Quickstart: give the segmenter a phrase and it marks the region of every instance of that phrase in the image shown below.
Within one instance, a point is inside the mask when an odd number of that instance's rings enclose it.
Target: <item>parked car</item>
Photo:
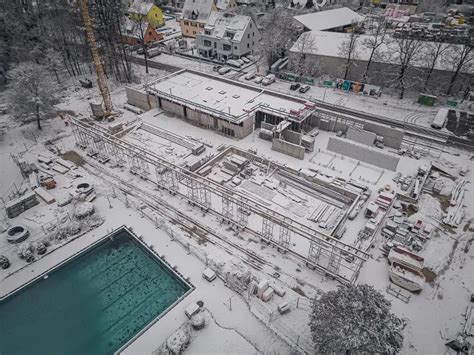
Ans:
[[[270,74],[264,77],[262,81],[262,85],[266,85],[265,86],[272,84],[274,81],[275,83],[275,76],[274,74]]]
[[[245,81],[246,80],[251,80],[255,78],[256,76],[256,75],[254,72],[250,72],[248,73],[244,76]]]
[[[231,68],[229,67],[223,67],[219,69],[218,72],[221,76],[222,75],[226,74],[231,71]]]
[[[290,90],[294,91],[295,90],[299,89],[300,88],[300,84],[298,83],[294,83],[290,85]]]
[[[135,52],[139,55],[143,55],[144,53],[144,48],[142,47],[140,48]]]
[[[234,67],[239,68],[241,67],[241,65],[238,61],[234,60],[227,60],[227,64]]]
[[[245,62],[241,59],[237,59],[236,62],[238,62],[241,66],[245,64]]]
[[[264,77],[258,76],[254,79],[254,83],[259,84],[262,82],[263,78]]]
[[[213,71],[216,72],[217,72],[223,67],[219,65],[214,65],[213,67]]]
[[[250,59],[249,59],[245,57],[241,57],[240,59],[244,61],[246,64],[250,63]]]
[[[305,84],[306,85],[302,85],[299,89],[300,94],[301,93],[305,93],[310,90],[310,86]]]
[[[158,48],[152,48],[147,50],[147,54],[149,58],[152,58],[156,56],[161,55],[161,50]]]

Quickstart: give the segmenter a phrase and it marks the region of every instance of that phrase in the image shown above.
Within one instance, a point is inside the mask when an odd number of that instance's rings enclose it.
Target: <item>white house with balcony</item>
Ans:
[[[196,43],[199,53],[202,57],[215,59],[223,61],[230,59],[237,59],[241,57],[252,53],[258,47],[261,40],[261,35],[254,21],[248,16],[237,15],[231,13],[213,12],[209,18],[204,28],[204,30],[196,35]]]

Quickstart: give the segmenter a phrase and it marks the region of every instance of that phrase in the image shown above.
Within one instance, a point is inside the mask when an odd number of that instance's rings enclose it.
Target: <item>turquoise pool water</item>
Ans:
[[[117,350],[189,290],[190,286],[184,282],[173,273],[158,259],[147,250],[124,229],[114,234],[112,240],[108,238],[103,242],[73,259],[69,262],[48,274],[48,278],[40,280],[26,287],[0,303],[0,355],[37,354],[102,354],[111,354]]]

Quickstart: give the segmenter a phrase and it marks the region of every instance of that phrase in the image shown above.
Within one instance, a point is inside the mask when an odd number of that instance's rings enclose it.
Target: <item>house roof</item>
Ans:
[[[135,0],[132,4],[129,9],[129,12],[132,13],[140,14],[146,16],[154,4],[152,3],[145,2],[141,0]]]
[[[325,31],[310,31],[302,34],[289,51],[293,53],[299,53],[303,47],[306,53],[322,56],[340,58],[345,56],[341,52],[341,47],[345,41],[349,40],[350,34],[346,33],[329,32]],[[391,64],[398,64],[398,55],[392,44],[388,41],[380,45],[377,58],[372,62]],[[435,65],[434,69],[449,71],[453,69],[448,59],[454,49],[459,49],[461,45],[444,44],[447,48],[439,58]],[[355,58],[353,59],[364,61],[368,61],[371,51],[363,43],[373,36],[367,35],[360,35],[357,40]],[[431,42],[424,42],[424,47],[420,49],[420,53],[417,59],[413,61],[413,66],[420,68],[425,68],[430,66],[429,61],[424,60],[427,47]],[[305,40],[303,36],[311,36],[314,44],[310,46],[300,43]]]
[[[212,11],[214,3],[214,0],[186,0],[183,7],[182,18],[187,19],[195,20],[203,22],[206,22],[210,15]]]
[[[225,38],[227,32],[232,32],[234,35],[232,41],[236,42],[240,42],[244,34],[247,27],[252,20],[249,16],[238,15],[227,13],[217,12],[213,12],[207,21],[205,29],[211,31],[211,36],[218,38]]]
[[[305,27],[312,31],[321,31],[339,27],[349,25],[353,22],[358,22],[363,21],[364,17],[349,9],[344,7],[345,8],[341,8],[323,11],[315,12],[303,15],[295,16],[294,19],[301,23]]]
[[[215,0],[215,3],[218,10],[225,10],[229,7],[231,0]]]
[[[138,39],[140,40],[141,38],[141,33],[145,34],[148,29],[149,23],[145,22],[143,22],[139,24],[127,18],[126,18],[123,25],[124,35],[127,37]],[[156,31],[154,27],[152,25],[151,28],[155,31]],[[143,32],[140,31],[140,27],[142,28]]]

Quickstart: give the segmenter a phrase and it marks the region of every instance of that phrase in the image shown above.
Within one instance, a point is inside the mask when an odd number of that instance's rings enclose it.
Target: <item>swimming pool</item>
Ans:
[[[148,325],[167,311],[192,290],[192,286],[175,273],[125,228],[121,228],[105,238],[100,242],[47,274],[47,278],[42,277],[9,296],[0,303],[0,355],[18,354],[112,354],[120,348]]]

